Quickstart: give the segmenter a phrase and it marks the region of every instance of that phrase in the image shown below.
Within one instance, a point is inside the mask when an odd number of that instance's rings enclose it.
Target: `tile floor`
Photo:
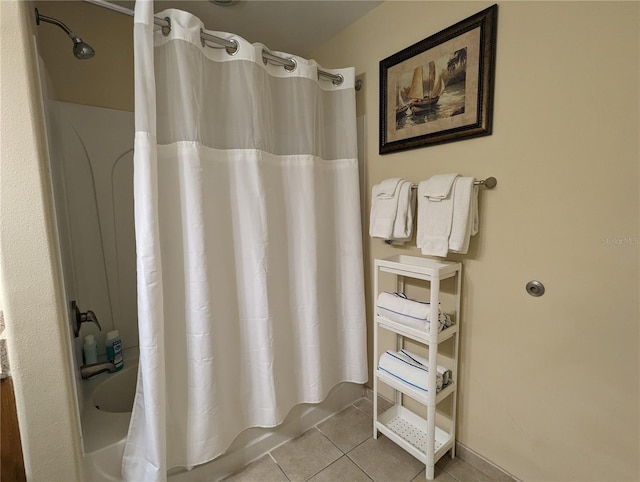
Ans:
[[[224,481],[229,482],[297,482],[301,481],[320,482],[409,482],[426,480],[424,465],[381,434],[374,440],[372,436],[372,401],[363,398],[296,438],[280,446]],[[452,459],[447,454],[436,464],[435,480],[446,482],[469,482],[499,480],[513,480],[495,473],[489,475],[458,458]],[[379,399],[379,412],[385,411],[390,405],[386,400]]]

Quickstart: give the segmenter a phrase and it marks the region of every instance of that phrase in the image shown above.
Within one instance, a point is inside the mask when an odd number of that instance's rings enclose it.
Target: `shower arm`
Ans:
[[[73,42],[73,53],[76,58],[83,60],[92,58],[95,54],[95,50],[89,45],[82,41],[82,39],[71,31],[64,23],[57,19],[39,14],[38,8],[35,8],[35,16],[36,24],[39,25],[41,21],[55,25],[61,28]]]
[[[39,14],[37,7],[35,10],[36,16],[36,24],[39,25],[41,21],[59,26],[60,28],[64,30],[69,37],[75,42],[78,36],[73,33],[64,23],[54,18]]]

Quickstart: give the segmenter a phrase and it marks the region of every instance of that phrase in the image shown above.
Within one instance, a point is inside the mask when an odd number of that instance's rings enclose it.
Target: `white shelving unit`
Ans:
[[[447,451],[451,451],[451,457],[455,457],[455,444],[457,377],[460,318],[461,263],[402,255],[398,255],[388,258],[375,260],[374,291],[374,355],[379,357],[379,328],[395,333],[397,350],[403,349],[405,337],[428,347],[429,371],[426,392],[404,383],[400,380],[376,368],[374,379],[373,413],[374,417],[374,439],[381,433],[425,464],[427,480],[434,480],[434,465]],[[424,331],[378,316],[376,304],[379,291],[379,273],[389,273],[396,276],[396,292],[404,293],[405,278],[425,280],[429,283],[430,321],[434,319]],[[439,343],[454,337],[453,352],[452,381],[436,394],[436,371]],[[454,277],[454,325],[438,332],[440,293],[440,281]],[[380,415],[377,414],[377,398],[379,381],[395,390],[395,405]],[[436,418],[436,405],[450,398],[451,402],[451,416],[447,427],[439,427]],[[405,407],[403,401],[404,394],[426,407],[426,417],[424,418]]]

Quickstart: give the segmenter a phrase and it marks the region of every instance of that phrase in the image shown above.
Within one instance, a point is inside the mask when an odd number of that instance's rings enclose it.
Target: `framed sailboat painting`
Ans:
[[[497,16],[497,4],[486,9],[385,59],[380,62],[380,154],[488,135],[492,133],[492,116],[494,81]]]

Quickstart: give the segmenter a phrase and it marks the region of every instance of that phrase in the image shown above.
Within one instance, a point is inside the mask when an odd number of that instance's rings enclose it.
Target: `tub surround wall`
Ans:
[[[77,410],[72,388],[72,369],[68,354],[70,345],[53,216],[53,205],[49,185],[43,109],[38,76],[32,2],[4,1],[0,3],[1,120],[0,211],[2,222],[0,226],[0,290],[7,333],[7,341],[27,476],[30,481],[64,480],[82,481],[81,451]]]
[[[47,104],[52,164],[51,169],[65,275],[65,290],[69,300],[76,300],[81,311],[92,310],[100,321],[102,331],[92,322],[81,325],[80,335],[75,340],[78,363],[82,363],[81,347],[84,336],[91,334],[96,337],[99,357],[105,355],[104,343],[108,332],[115,329],[119,330],[125,348],[138,345],[136,290],[136,270],[133,196],[133,148],[134,120],[132,112],[50,101]]]
[[[458,440],[464,445],[523,480],[639,480],[639,259],[639,72],[640,2],[500,2],[498,16],[494,126],[492,136],[378,156],[379,61],[491,5],[487,2],[413,1],[387,1],[331,40],[312,56],[325,66],[353,65],[366,80],[358,98],[367,117],[367,200],[373,185],[389,177],[402,177],[417,182],[439,173],[455,172],[478,177],[497,176],[498,188],[480,193],[480,229],[466,256],[450,256],[464,264]],[[372,239],[367,240],[369,279],[374,258],[399,254],[420,255],[413,242],[406,248],[394,248]],[[542,298],[526,295],[525,284],[532,279],[540,279],[548,290]],[[371,306],[370,282],[367,307]]]

